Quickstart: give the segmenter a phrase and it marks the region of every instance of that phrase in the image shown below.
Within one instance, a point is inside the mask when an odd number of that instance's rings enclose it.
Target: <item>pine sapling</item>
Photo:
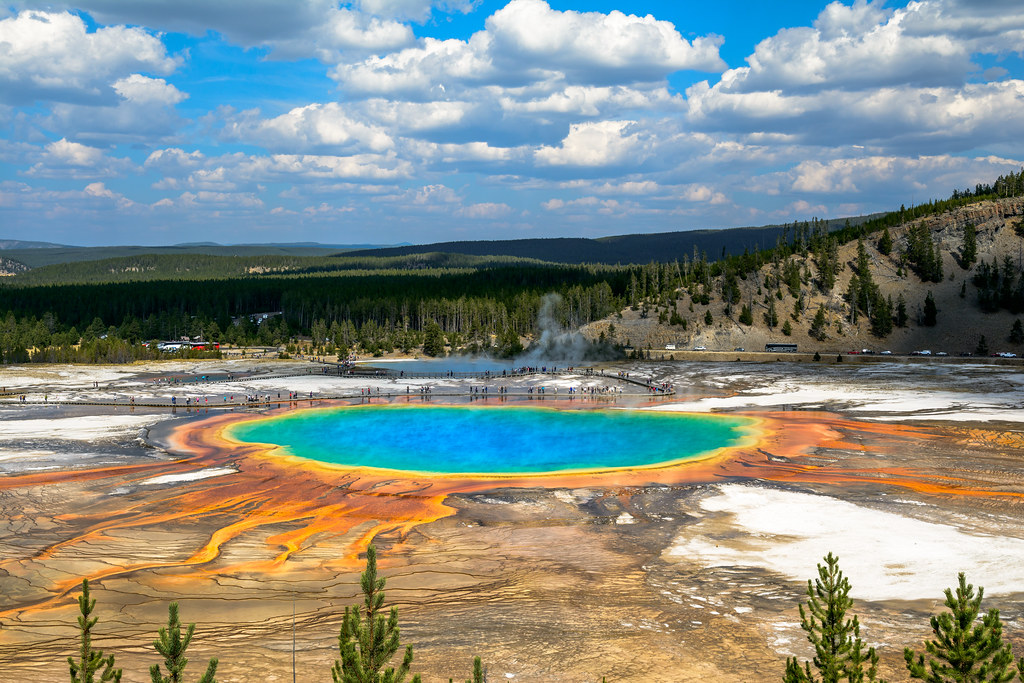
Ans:
[[[178,614],[178,603],[172,601],[168,607],[169,613],[167,627],[159,630],[157,639],[153,644],[158,653],[164,657],[164,663],[168,672],[166,676],[161,675],[160,667],[157,663],[150,667],[151,683],[182,683],[184,671],[188,661],[185,654],[193,636],[196,624],[189,624],[183,637],[181,631],[181,624]],[[217,658],[211,658],[205,672],[198,683],[217,683],[214,677],[218,663]]]
[[[481,658],[478,656],[474,657],[473,674],[472,680],[467,680],[467,683],[485,683],[485,677]]]
[[[399,648],[398,609],[392,606],[387,618],[381,612],[385,597],[383,589],[386,581],[383,577],[378,578],[375,546],[371,545],[367,549],[367,566],[361,577],[361,586],[364,597],[365,619],[361,616],[359,607],[346,608],[339,636],[340,659],[335,661],[332,671],[334,683],[402,683],[408,674],[413,657],[413,649],[411,645],[406,646],[402,662],[397,670],[392,667],[385,668]],[[412,677],[412,683],[421,683],[419,674]]]
[[[473,674],[472,679],[467,679],[466,683],[486,683],[485,675],[481,659],[479,656],[474,657]],[[453,683],[453,679],[449,678],[449,683]]]
[[[979,586],[976,596],[973,586],[966,583],[964,572],[959,574],[955,596],[951,589],[945,589],[945,604],[950,611],[931,617],[930,624],[936,639],[924,643],[928,658],[926,667],[925,656],[916,654],[911,648],[905,648],[904,655],[911,678],[929,681],[929,683],[1004,683],[1010,681],[1019,673],[1024,675],[1024,660],[1019,661],[1015,670],[1010,644],[1002,640],[1002,627],[997,609],[991,610],[978,621],[984,590]]]
[[[809,579],[807,588],[808,602],[799,606],[801,625],[815,649],[812,671],[811,662],[804,662],[802,668],[796,657],[788,659],[784,676],[784,683],[827,683],[876,681],[878,656],[873,648],[864,649],[858,618],[847,619],[846,614],[853,602],[849,595],[851,585],[838,566],[838,559],[830,552],[825,558],[825,564],[817,566],[819,577],[812,583]]]
[[[95,608],[96,600],[90,598],[88,579],[83,579],[82,594],[78,599],[81,614],[77,619],[80,631],[80,645],[79,662],[68,656],[71,683],[104,683],[111,682],[118,683],[122,676],[122,669],[114,669],[114,656],[105,657],[102,651],[92,649],[92,629],[99,618],[90,616]],[[96,676],[102,667],[103,671],[97,680]]]

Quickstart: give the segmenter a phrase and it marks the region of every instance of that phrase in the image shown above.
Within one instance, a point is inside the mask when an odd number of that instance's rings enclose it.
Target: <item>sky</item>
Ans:
[[[0,2],[0,238],[82,245],[303,242],[366,244],[608,235],[767,224],[869,213],[921,202],[1021,169],[1024,159],[1024,3],[1019,0],[820,1],[558,0],[98,0]]]

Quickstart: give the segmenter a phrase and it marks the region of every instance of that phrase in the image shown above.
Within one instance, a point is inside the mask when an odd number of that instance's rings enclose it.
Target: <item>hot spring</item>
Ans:
[[[363,405],[305,410],[234,424],[226,429],[225,436],[238,442],[276,445],[283,454],[340,466],[434,473],[520,474],[651,467],[705,456],[721,448],[739,445],[749,433],[753,421],[747,418],[636,410],[583,410],[504,406],[500,407]]]

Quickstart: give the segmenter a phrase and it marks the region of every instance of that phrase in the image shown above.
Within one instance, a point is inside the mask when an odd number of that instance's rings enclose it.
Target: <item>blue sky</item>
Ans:
[[[603,235],[762,224],[875,212],[935,197],[1020,169],[1024,160],[1024,6],[1017,0],[921,0],[914,2],[755,2],[491,0],[87,0],[67,2],[0,4],[0,237],[87,245],[314,241],[345,244]]]

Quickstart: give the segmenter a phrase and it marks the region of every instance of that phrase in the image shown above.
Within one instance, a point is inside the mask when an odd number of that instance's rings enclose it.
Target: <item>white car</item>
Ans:
[[[704,346],[694,346],[692,350],[695,351],[705,351],[708,349]]]
[[[892,355],[892,351],[888,350],[884,350],[879,353],[882,355]]]
[[[1010,352],[1001,352],[997,355],[1002,358],[1016,358],[1017,354]]]

